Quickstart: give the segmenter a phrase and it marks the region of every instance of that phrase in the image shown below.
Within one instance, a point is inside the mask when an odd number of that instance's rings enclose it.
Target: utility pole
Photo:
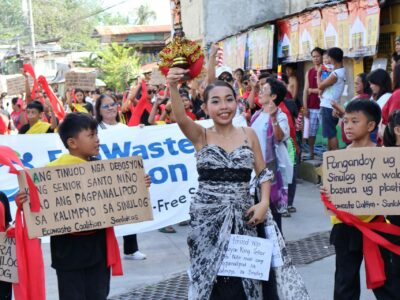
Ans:
[[[32,64],[34,67],[36,60],[36,52],[35,41],[34,26],[33,17],[32,0],[27,0],[28,8],[29,25],[30,35],[31,46],[32,56]]]

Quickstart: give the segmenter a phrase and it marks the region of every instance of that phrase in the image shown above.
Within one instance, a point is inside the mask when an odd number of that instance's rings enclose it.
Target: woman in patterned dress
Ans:
[[[263,299],[262,286],[261,281],[246,278],[218,276],[218,272],[227,249],[231,233],[242,235],[257,236],[256,225],[264,222],[269,207],[270,185],[272,174],[265,166],[258,139],[254,131],[250,128],[237,128],[233,126],[232,121],[236,112],[237,105],[235,92],[230,85],[222,81],[217,81],[207,87],[204,92],[205,111],[215,123],[212,128],[206,129],[193,121],[186,115],[183,103],[178,92],[178,82],[183,79],[188,70],[173,68],[169,72],[167,78],[170,88],[172,103],[172,107],[177,123],[184,134],[193,144],[196,150],[197,167],[199,175],[199,186],[197,192],[192,200],[190,210],[190,230],[188,238],[188,243],[190,255],[190,266],[189,275],[190,279],[189,294],[189,299],[208,300],[222,299],[227,300],[232,299],[239,300],[244,299],[259,300]],[[249,183],[253,169],[256,173],[258,181],[261,186],[261,201],[256,205],[250,194]]]

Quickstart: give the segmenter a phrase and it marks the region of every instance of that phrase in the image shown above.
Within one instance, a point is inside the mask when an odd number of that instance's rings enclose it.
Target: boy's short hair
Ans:
[[[332,47],[327,50],[327,55],[334,60],[339,63],[341,63],[343,60],[343,54],[344,56],[342,49],[341,49],[337,47]]]
[[[271,95],[276,95],[276,99],[274,101],[275,105],[277,106],[284,100],[287,93],[287,89],[283,82],[282,82],[277,79],[273,78],[269,77],[271,78],[267,78],[266,84],[267,82],[270,86],[271,91]]]
[[[346,106],[345,113],[361,112],[367,117],[368,121],[373,121],[375,122],[375,126],[374,130],[376,129],[379,124],[381,120],[381,109],[379,105],[374,101],[362,99],[356,99],[352,101]]]
[[[69,138],[73,138],[77,136],[81,131],[86,130],[97,130],[98,122],[87,113],[75,112],[76,113],[71,113],[66,116],[64,120],[60,125],[58,131],[61,139],[66,149],[68,149],[68,145],[67,142]]]
[[[28,104],[26,108],[29,109],[34,109],[38,110],[39,113],[42,113],[44,111],[44,107],[42,103],[38,101],[35,100]]]

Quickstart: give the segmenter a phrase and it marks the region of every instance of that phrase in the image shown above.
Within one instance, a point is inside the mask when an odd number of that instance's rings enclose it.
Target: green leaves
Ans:
[[[123,91],[128,88],[128,84],[133,78],[139,74],[140,70],[140,58],[135,48],[129,48],[119,45],[116,43],[112,43],[102,50],[98,52],[99,62],[100,60],[99,67],[102,72],[101,77],[106,83],[108,87],[111,87],[119,91]]]

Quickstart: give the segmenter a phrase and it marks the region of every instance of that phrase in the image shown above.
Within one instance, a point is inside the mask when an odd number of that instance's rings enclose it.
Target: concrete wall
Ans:
[[[204,2],[203,0],[181,0],[182,22],[186,37],[193,40],[203,40],[204,38],[204,12],[203,8]]]
[[[288,11],[287,15],[294,14],[292,13],[297,13],[309,7],[317,2],[321,1],[319,0],[289,0],[288,9]]]
[[[206,33],[205,42],[207,43],[219,40],[227,36],[235,34],[253,25],[261,23],[281,17],[285,15],[288,7],[288,0],[275,1],[267,0],[253,0],[249,1],[237,0],[224,1],[216,0],[204,0],[204,29]]]

